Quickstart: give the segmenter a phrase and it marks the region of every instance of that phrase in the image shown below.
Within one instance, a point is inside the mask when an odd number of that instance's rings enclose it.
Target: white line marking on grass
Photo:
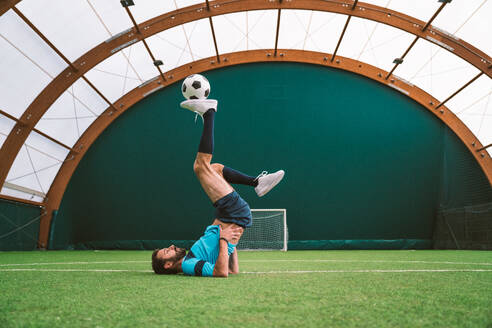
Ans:
[[[372,270],[313,270],[291,271],[290,270],[284,271],[268,271],[246,272],[240,272],[246,274],[293,274],[316,273],[388,273],[431,272],[492,272],[492,269],[411,269],[381,270],[376,269]],[[141,270],[97,269],[54,269],[32,268],[14,268],[10,269],[0,269],[0,272],[72,272],[140,272],[147,273],[154,272],[151,270]]]
[[[150,261],[101,261],[87,262],[89,261],[81,262],[50,262],[42,263],[44,262],[34,263],[10,264],[0,264],[0,267],[11,266],[29,266],[50,265],[68,265],[89,264],[117,264],[138,263],[149,263],[152,261],[148,260]]]
[[[291,271],[275,271],[253,272],[241,272],[247,274],[280,274],[284,273],[291,274],[316,273],[397,273],[420,272],[492,272],[492,269],[424,269],[394,270],[380,270],[374,269],[376,270],[313,270]]]
[[[294,259],[290,260],[243,260],[239,262],[246,262],[250,263],[259,262],[330,262],[337,263],[335,262],[348,263],[412,263],[433,264],[445,264],[468,265],[479,265],[492,266],[492,263],[483,263],[461,262],[435,261],[421,261],[399,260],[349,260],[327,259],[297,260]]]
[[[11,269],[0,269],[0,271],[9,272],[23,272],[21,271],[42,272],[154,272],[151,270],[127,270],[121,269],[123,270],[117,269],[54,269],[32,268],[13,268]]]
[[[240,260],[241,263],[256,263],[291,262],[313,262],[346,263],[398,263],[421,264],[443,264],[466,265],[477,265],[492,266],[492,263],[457,262],[443,261],[421,261],[399,260],[349,260],[327,259],[315,259],[307,260],[309,259],[299,260],[294,259],[284,260],[279,259],[277,260],[274,259],[270,260]],[[19,266],[31,266],[54,265],[79,265],[102,264],[117,264],[140,263],[150,263],[150,259],[149,261],[96,261],[92,262],[88,261],[72,262],[46,262],[11,264],[0,264],[0,267]]]

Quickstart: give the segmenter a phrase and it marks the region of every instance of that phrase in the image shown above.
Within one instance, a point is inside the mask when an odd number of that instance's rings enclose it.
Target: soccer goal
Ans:
[[[278,250],[287,251],[288,233],[286,215],[286,209],[252,209],[253,225],[245,230],[238,244],[237,248],[241,250]]]

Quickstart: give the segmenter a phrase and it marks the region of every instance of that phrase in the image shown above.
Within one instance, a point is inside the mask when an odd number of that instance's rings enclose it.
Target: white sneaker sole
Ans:
[[[202,116],[210,109],[214,109],[217,113],[217,101],[212,99],[196,99],[191,100],[187,100],[180,103],[181,108],[186,109],[199,115]]]
[[[286,173],[282,170],[280,170],[281,174],[280,174],[273,180],[270,183],[261,193],[257,193],[258,196],[261,197],[268,193],[271,190],[282,180],[285,174]]]

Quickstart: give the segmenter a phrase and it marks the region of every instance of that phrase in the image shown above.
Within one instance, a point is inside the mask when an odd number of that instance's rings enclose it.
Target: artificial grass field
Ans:
[[[492,251],[430,251],[301,251],[275,252],[239,252],[240,274],[226,279],[196,277],[155,275],[150,270],[150,251],[72,251],[0,252],[0,327],[492,327]]]

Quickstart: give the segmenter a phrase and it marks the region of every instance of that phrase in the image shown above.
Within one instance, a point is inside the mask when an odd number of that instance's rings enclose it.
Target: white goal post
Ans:
[[[253,220],[252,226],[246,229],[245,230],[238,244],[237,248],[240,250],[278,250],[287,251],[288,238],[288,234],[286,214],[286,209],[251,209]]]

